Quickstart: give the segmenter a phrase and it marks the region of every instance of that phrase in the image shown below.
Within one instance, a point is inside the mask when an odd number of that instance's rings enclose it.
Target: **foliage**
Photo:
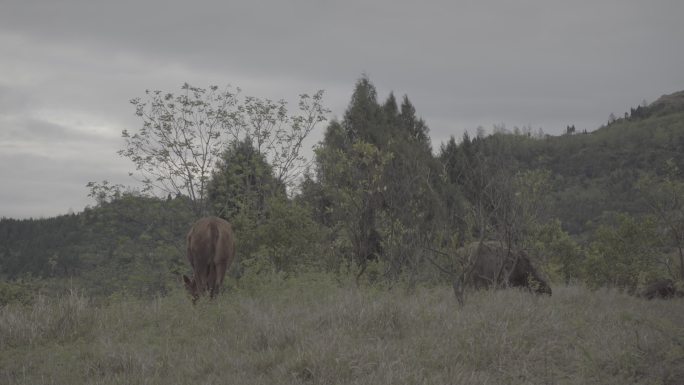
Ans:
[[[680,279],[684,279],[684,183],[681,179],[681,173],[673,160],[671,158],[666,164],[666,174],[660,178],[652,175],[645,175],[639,181],[638,186],[644,197],[650,211],[657,219],[658,223],[664,230],[668,244],[676,250],[680,269],[674,269],[670,260],[665,261],[669,274],[673,277],[678,273]]]
[[[396,278],[405,268],[414,268],[417,254],[421,252],[435,214],[439,211],[432,186],[437,176],[436,165],[432,158],[426,124],[416,116],[415,109],[406,96],[399,107],[392,93],[382,106],[377,101],[377,93],[375,88],[365,76],[357,82],[351,101],[341,122],[332,122],[327,128],[323,142],[316,151],[317,176],[320,187],[317,191],[319,217],[330,227],[343,229],[343,233],[339,234],[351,244],[353,262],[360,267],[359,274],[363,273],[369,261],[381,259],[387,263],[385,274]],[[309,179],[309,192],[315,189]]]
[[[250,217],[254,223],[262,222],[266,209],[266,200],[272,197],[285,197],[285,186],[281,184],[275,176],[272,168],[263,155],[258,152],[249,138],[239,142],[234,142],[224,153],[218,162],[208,185],[208,195],[214,214],[226,218],[234,218],[240,215]]]
[[[452,184],[452,190],[461,192],[465,202],[460,204],[447,197],[443,200],[454,206],[457,220],[453,223],[461,226],[464,230],[461,234],[462,242],[466,242],[470,239],[484,240],[491,239],[496,240],[509,249],[528,247],[529,239],[545,215],[545,206],[550,186],[550,174],[547,170],[537,169],[524,169],[519,167],[513,153],[515,143],[508,135],[496,134],[490,137],[470,139],[466,133],[460,146],[456,145],[454,137],[441,148],[440,159],[443,166],[445,183]]]
[[[259,254],[268,255],[277,271],[296,271],[302,269],[310,268],[321,270],[324,266],[319,259],[323,252],[321,248],[322,238],[325,234],[324,229],[320,228],[312,219],[308,210],[295,202],[280,197],[271,199],[269,203],[269,211],[268,216],[260,229]]]
[[[651,217],[639,220],[626,215],[618,215],[616,227],[602,226],[596,231],[595,239],[589,246],[584,275],[588,284],[594,287],[603,286],[609,286],[621,288],[634,292],[639,285],[652,280],[662,274],[659,270],[663,268],[658,263],[658,254],[657,247],[660,242],[654,221]]]
[[[240,124],[229,128],[231,143],[248,140],[253,144],[257,154],[263,157],[273,169],[274,176],[279,183],[288,187],[293,187],[303,171],[308,166],[308,162],[301,152],[305,140],[318,123],[326,121],[325,115],[331,111],[322,105],[323,91],[319,90],[312,95],[300,94],[298,104],[298,113],[289,116],[284,99],[277,102],[271,100],[248,96],[238,110],[240,117]]]
[[[322,251],[322,238],[326,232],[313,221],[307,208],[297,203],[282,197],[271,197],[266,202],[266,211],[261,221],[256,223],[242,213],[233,218],[233,223],[236,235],[237,243],[236,247],[240,258],[244,260],[241,264],[245,270],[249,260],[260,259],[269,263],[269,269],[276,271],[294,271],[305,266],[322,268],[321,257]]]
[[[165,293],[175,282],[175,274],[181,272],[185,260],[184,237],[194,215],[187,210],[188,205],[180,199],[160,200],[127,193],[114,200],[103,202],[97,207],[88,209],[77,215],[71,215],[39,220],[0,220],[0,273],[8,279],[15,280],[29,275],[42,280],[60,280],[87,289],[90,294],[107,295],[117,292],[146,297]],[[68,285],[55,285],[64,291]]]
[[[249,259],[263,257],[268,260],[276,271],[291,270],[305,261],[311,262],[315,260],[314,252],[319,244],[320,229],[315,225],[307,208],[287,196],[285,187],[275,175],[272,167],[248,138],[232,145],[223,155],[209,184],[209,198],[216,214],[232,222],[237,238],[237,250],[247,264]]]
[[[33,299],[33,293],[31,285],[21,281],[0,281],[0,308],[11,303],[16,303],[29,304]]]
[[[580,281],[583,276],[582,268],[585,262],[585,251],[567,232],[562,229],[561,222],[557,219],[536,228],[531,237],[530,248],[536,260],[546,271],[553,282],[561,282],[567,284],[576,283]]]
[[[376,217],[375,211],[379,209],[381,199],[382,185],[381,175],[391,155],[382,152],[372,144],[365,142],[356,142],[348,151],[334,150],[325,153],[319,152],[329,163],[324,170],[328,175],[326,181],[335,178],[335,182],[323,185],[330,201],[335,203],[329,209],[334,221],[340,223],[346,236],[354,247],[353,257],[355,262],[360,266],[364,266],[368,258],[377,258],[381,248],[379,236],[375,225]]]
[[[146,91],[147,101],[137,97],[131,101],[143,123],[142,128],[134,133],[124,130],[122,134],[126,147],[118,153],[134,163],[143,185],[143,192],[155,193],[164,196],[168,194],[187,196],[197,217],[208,213],[207,189],[215,164],[228,144],[243,141],[253,142],[257,153],[269,161],[279,182],[285,185],[291,185],[301,172],[306,162],[301,153],[304,140],[317,124],[323,121],[328,110],[322,106],[322,90],[311,96],[304,94],[300,95],[298,114],[289,115],[284,101],[275,102],[250,96],[241,97],[239,89],[232,91],[229,87],[221,91],[216,85],[206,89],[192,86],[186,83],[177,95],[160,91]]]
[[[226,90],[220,90],[216,85],[206,89],[191,86],[186,83],[181,88],[181,93],[177,95],[160,91],[146,91],[147,100],[143,101],[139,98],[132,99],[131,103],[135,106],[136,114],[143,122],[142,128],[134,134],[125,129],[121,134],[125,141],[125,148],[119,151],[120,155],[131,159],[142,179],[143,192],[178,195],[182,194],[189,197],[194,212],[199,215],[206,211],[206,185],[209,180],[212,168],[224,145],[224,138],[229,128],[239,124],[239,117],[235,110],[238,103],[237,93]]]
[[[23,277],[28,275],[36,277],[67,277],[76,273],[80,267],[82,262],[79,256],[79,246],[85,239],[82,230],[82,216],[71,214],[44,219],[26,219],[22,220],[8,219],[0,219],[0,275],[11,280]]]

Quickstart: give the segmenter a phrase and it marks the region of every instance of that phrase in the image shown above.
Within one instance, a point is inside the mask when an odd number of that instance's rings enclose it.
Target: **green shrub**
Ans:
[[[31,288],[27,284],[20,281],[0,281],[0,307],[14,303],[29,304],[33,298],[33,294]]]

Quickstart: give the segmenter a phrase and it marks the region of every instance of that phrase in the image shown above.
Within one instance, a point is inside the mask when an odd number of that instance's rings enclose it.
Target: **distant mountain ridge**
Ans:
[[[662,175],[672,171],[673,166],[679,170],[678,178],[684,179],[684,100],[684,90],[675,93],[664,95],[651,104],[634,108],[622,118],[618,118],[590,133],[555,136],[539,141],[533,147],[533,157],[525,159],[527,154],[520,154],[525,167],[549,169],[553,173],[555,182],[553,215],[559,217],[571,232],[577,234],[591,230],[606,213],[623,212],[637,215],[645,213],[646,204],[636,188],[638,180],[645,175]]]
[[[662,96],[652,103],[646,106],[640,106],[631,109],[630,117],[635,118],[646,118],[654,116],[664,116],[670,114],[681,112],[684,112],[684,91],[680,91],[671,94],[667,94]]]
[[[684,91],[680,91],[668,95],[664,95],[654,102],[649,106],[654,109],[674,112],[677,111],[684,111]]]

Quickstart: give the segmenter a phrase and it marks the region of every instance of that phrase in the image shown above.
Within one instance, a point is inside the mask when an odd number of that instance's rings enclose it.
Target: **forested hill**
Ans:
[[[603,214],[609,212],[644,213],[648,205],[638,187],[638,181],[650,177],[665,177],[684,178],[681,172],[684,168],[684,91],[664,96],[648,106],[633,108],[621,118],[612,119],[608,124],[590,133],[571,133],[559,136],[548,136],[542,140],[514,140],[515,157],[521,162],[521,167],[549,169],[554,180],[552,211],[552,216],[560,219],[568,231],[575,234],[591,231],[593,226],[600,221]]]
[[[184,237],[190,218],[180,200],[160,200],[131,195],[127,195],[110,202],[103,202],[82,212],[43,219],[0,219],[0,304],[17,293],[7,292],[8,288],[1,284],[3,280],[17,280],[31,284],[38,280],[53,278],[59,281],[68,278],[71,282],[57,282],[55,289],[63,289],[68,285],[87,288],[91,294],[110,294],[114,292],[125,292],[136,295],[163,293],[173,280],[183,261]]]

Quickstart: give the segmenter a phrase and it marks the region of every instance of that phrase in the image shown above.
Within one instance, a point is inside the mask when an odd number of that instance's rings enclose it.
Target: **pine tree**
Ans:
[[[415,108],[405,95],[400,108],[392,92],[381,106],[378,102],[376,88],[364,76],[357,83],[348,108],[341,122],[331,122],[326,131],[325,138],[317,152],[317,163],[318,179],[327,195],[326,202],[332,202],[333,222],[342,223],[352,247],[355,260],[363,272],[368,260],[380,259],[390,264],[388,274],[398,275],[405,267],[413,265],[426,234],[428,225],[439,211],[433,188],[438,172],[432,155],[427,126],[424,121],[416,116]]]

